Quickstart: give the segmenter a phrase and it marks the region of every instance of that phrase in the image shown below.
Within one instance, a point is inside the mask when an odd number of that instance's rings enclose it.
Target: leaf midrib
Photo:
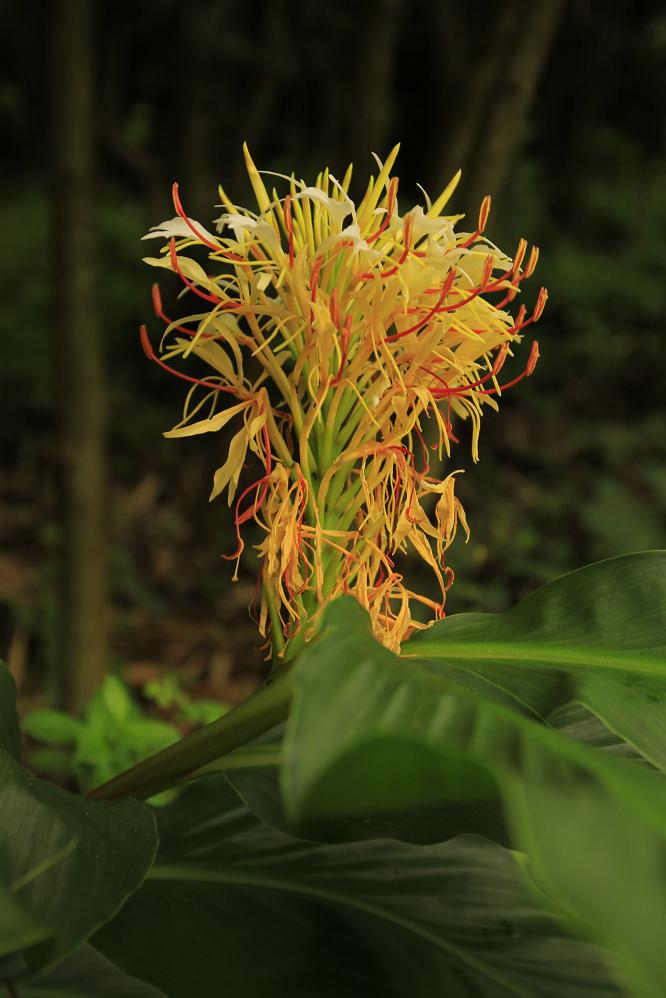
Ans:
[[[165,864],[153,866],[147,875],[146,880],[223,884],[279,890],[302,895],[352,908],[398,926],[426,941],[505,988],[510,992],[523,998],[533,998],[532,992],[524,990],[509,980],[500,972],[476,959],[465,950],[427,930],[412,921],[380,907],[338,892],[311,886],[300,881],[289,881],[276,877],[269,877],[229,870],[217,870]]]
[[[418,643],[417,649],[410,653],[403,649],[400,658],[411,661],[421,659],[435,660],[450,659],[475,660],[485,663],[490,662],[515,664],[522,666],[554,665],[604,668],[610,671],[623,670],[648,674],[662,674],[666,680],[666,659],[659,659],[637,652],[631,657],[604,649],[597,652],[583,652],[579,649],[569,651],[563,647],[551,648],[542,644],[473,642],[460,643],[448,642],[442,645],[423,641]]]

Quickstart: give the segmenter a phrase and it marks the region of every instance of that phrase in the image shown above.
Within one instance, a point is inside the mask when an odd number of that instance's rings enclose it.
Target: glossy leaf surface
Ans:
[[[447,674],[453,679],[467,676],[508,694],[527,710],[542,718],[565,703],[579,702],[657,766],[666,770],[666,551],[652,551],[610,559],[586,567],[547,584],[504,614],[459,614],[446,619],[404,645],[404,654],[439,662],[439,675]]]

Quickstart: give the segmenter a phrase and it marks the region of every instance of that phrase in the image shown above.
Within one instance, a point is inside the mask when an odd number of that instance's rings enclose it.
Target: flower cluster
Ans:
[[[219,430],[233,419],[237,424],[224,465],[215,472],[211,499],[225,492],[234,510],[238,559],[244,547],[243,526],[252,520],[261,526],[259,627],[279,654],[313,634],[322,606],[340,593],[351,593],[369,611],[376,636],[393,650],[421,623],[413,613],[416,601],[430,620],[441,617],[453,574],[444,557],[459,523],[467,531],[464,511],[455,494],[455,472],[440,480],[430,474],[424,420],[430,420],[430,445],[441,461],[455,443],[454,416],[470,419],[475,460],[483,406],[495,407],[502,391],[532,373],[539,353],[534,341],[523,370],[501,384],[500,373],[528,327],[539,318],[548,296],[543,288],[530,315],[522,305],[513,317],[507,309],[537,265],[538,251],[521,240],[511,260],[484,237],[491,199],[484,199],[475,231],[458,233],[454,225],[463,217],[442,214],[459,178],[459,173],[435,201],[399,214],[397,177],[390,176],[398,148],[378,168],[358,206],[348,196],[351,166],[341,181],[325,170],[313,184],[273,174],[284,193],[269,188],[245,148],[246,163],[258,210],[237,208],[219,188],[223,210],[213,233],[186,215],[174,184],[175,218],[153,228],[145,238],[165,238],[163,253],[145,262],[174,271],[197,302],[196,312],[174,322],[165,315],[157,285],[153,292],[154,310],[166,325],[159,354],[142,328],[143,347],[150,358],[190,383],[182,421],[165,436],[181,437]],[[408,587],[396,564],[397,554],[412,551],[433,573],[438,596],[421,595]],[[172,366],[173,359],[194,354],[211,369],[201,379]],[[237,494],[249,451],[258,459],[262,474]],[[204,247],[208,261],[205,267],[187,252]]]

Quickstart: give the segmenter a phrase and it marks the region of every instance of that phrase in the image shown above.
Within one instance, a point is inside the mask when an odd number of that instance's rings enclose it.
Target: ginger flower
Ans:
[[[358,205],[348,197],[351,167],[340,181],[325,169],[313,186],[292,177],[258,172],[246,148],[245,161],[257,204],[256,211],[236,206],[219,190],[223,210],[212,231],[187,216],[174,183],[175,218],[151,229],[146,237],[167,240],[161,255],[145,261],[178,274],[194,312],[173,322],[164,312],[157,286],[153,289],[154,312],[166,325],[158,354],[142,327],[142,340],[147,356],[191,384],[181,422],[165,436],[184,437],[235,426],[226,462],[215,472],[211,499],[224,493],[234,510],[236,574],[247,522],[259,524],[260,631],[270,635],[276,655],[291,654],[314,634],[322,606],[341,593],[351,593],[370,613],[376,637],[394,651],[415,630],[442,616],[453,572],[444,559],[459,522],[468,534],[464,511],[455,494],[455,471],[442,480],[431,475],[423,425],[430,420],[430,448],[450,458],[457,417],[470,420],[473,457],[477,460],[480,419],[485,406],[496,408],[501,392],[532,373],[539,353],[534,341],[521,370],[502,381],[499,375],[528,328],[539,318],[548,296],[543,288],[530,315],[522,304],[513,316],[508,309],[537,264],[538,251],[521,240],[512,260],[484,237],[491,199],[484,199],[474,231],[454,231],[462,216],[442,215],[460,177],[458,173],[435,201],[399,213],[397,177],[391,175],[398,147],[378,167]],[[431,594],[419,594],[405,583],[398,556],[410,552],[424,562],[436,582]],[[198,378],[172,363],[194,353],[211,371]],[[252,454],[262,472],[239,493],[241,472]],[[204,248],[208,257],[205,266],[187,252]],[[416,602],[426,608],[414,616]]]

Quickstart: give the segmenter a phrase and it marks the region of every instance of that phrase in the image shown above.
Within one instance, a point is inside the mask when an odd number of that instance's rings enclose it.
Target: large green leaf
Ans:
[[[447,803],[431,806],[413,806],[399,811],[394,807],[382,812],[373,812],[360,815],[328,816],[323,820],[294,823],[285,815],[279,777],[283,733],[272,733],[262,742],[224,757],[206,769],[222,771],[241,798],[255,815],[278,830],[315,841],[343,842],[382,838],[391,838],[416,844],[433,844],[471,830],[486,835],[503,844],[508,844],[508,835],[501,802],[498,797],[483,802]]]
[[[619,994],[595,948],[568,938],[544,915],[521,884],[513,854],[501,847],[472,835],[435,845],[417,846],[384,839],[339,845],[324,845],[289,837],[265,825],[250,813],[221,776],[210,776],[187,788],[176,802],[159,811],[160,853],[144,885],[92,942],[117,964],[162,988],[172,998],[258,998],[440,998],[498,998],[509,995],[582,998]]]
[[[323,639],[300,658],[293,675],[294,704],[287,734],[283,780],[287,813],[294,820],[311,820],[331,814],[365,814],[384,809],[392,799],[397,808],[443,798],[485,801],[496,788],[502,793],[515,845],[527,854],[532,873],[553,904],[590,937],[609,946],[637,994],[662,996],[666,971],[666,781],[647,767],[583,745],[459,683],[438,661],[396,657],[372,639],[366,614],[352,599],[335,602],[326,613]]]
[[[4,969],[0,966],[0,976],[19,976],[28,971],[51,966],[72,950],[115,913],[130,894],[139,886],[153,859],[157,843],[155,821],[149,807],[134,801],[93,804],[40,780],[17,764],[7,753],[0,751],[0,856],[4,861],[0,866],[0,951],[5,957]],[[16,936],[16,924],[23,924],[23,937]]]
[[[87,943],[45,975],[14,986],[16,998],[165,998],[165,994],[152,986],[127,975]]]
[[[504,614],[461,614],[447,618],[408,642],[402,650],[405,655],[439,661],[438,675],[448,674],[453,681],[466,675],[515,697],[516,701],[542,718],[561,704],[578,702],[598,716],[604,723],[656,765],[666,770],[666,551],[655,551],[613,558],[575,571],[544,586]]]
[[[16,691],[12,675],[4,664],[0,660],[0,749],[4,750],[16,760],[20,761],[20,735],[18,719],[15,703],[16,699]]]

